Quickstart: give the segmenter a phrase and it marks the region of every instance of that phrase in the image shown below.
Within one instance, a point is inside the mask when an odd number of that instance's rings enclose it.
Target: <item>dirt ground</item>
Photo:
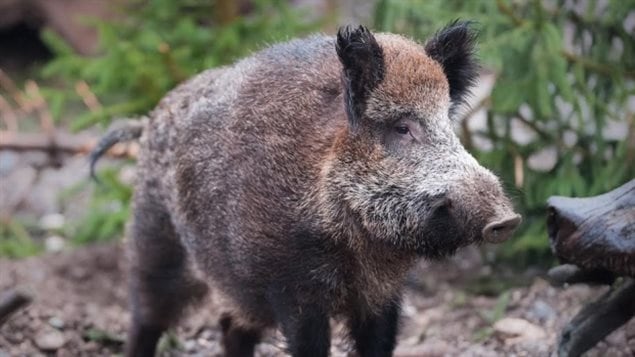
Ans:
[[[443,263],[423,263],[413,271],[405,296],[400,337],[395,355],[401,357],[432,356],[553,356],[558,333],[583,304],[603,293],[603,288],[575,285],[564,289],[554,288],[540,278],[533,278],[529,286],[513,288],[500,297],[468,293],[467,283],[479,268],[475,267],[469,252]],[[128,321],[124,250],[120,242],[104,245],[95,245],[18,261],[0,260],[0,292],[16,288],[31,295],[33,302],[10,318],[0,329],[0,356],[104,356],[121,354]],[[219,356],[221,351],[219,344],[220,332],[215,320],[222,308],[209,301],[184,321],[160,345],[161,356]],[[591,356],[633,356],[635,352],[635,318],[613,333],[586,355]],[[284,341],[278,333],[271,332],[258,347],[257,356],[284,356]],[[348,356],[350,350],[338,323],[334,322],[332,356]]]

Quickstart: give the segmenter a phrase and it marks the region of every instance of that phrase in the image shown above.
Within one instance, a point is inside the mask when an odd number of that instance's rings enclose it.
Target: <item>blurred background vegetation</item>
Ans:
[[[549,257],[545,229],[545,201],[551,195],[584,197],[603,193],[635,178],[635,102],[635,46],[633,13],[635,1],[504,1],[421,0],[417,1],[380,0],[375,11],[375,27],[421,38],[451,19],[459,17],[475,21],[480,29],[479,55],[496,80],[491,94],[480,102],[486,109],[483,125],[473,130],[468,119],[462,122],[462,141],[479,161],[502,176],[504,182],[515,184],[510,189],[523,213],[525,222],[515,238],[500,251],[502,257],[524,264]],[[628,13],[632,17],[629,24],[626,20]]]
[[[338,25],[353,19],[378,30],[405,34],[422,42],[446,23],[457,18],[473,20],[480,33],[478,54],[483,64],[483,81],[472,104],[457,122],[457,130],[467,148],[485,165],[500,175],[526,220],[515,238],[501,247],[486,248],[489,258],[522,264],[551,264],[545,224],[545,202],[550,195],[583,196],[596,195],[612,189],[635,177],[635,6],[635,0],[572,1],[568,0],[494,0],[472,1],[450,0],[379,0],[364,6],[353,0],[347,13],[335,1],[325,0],[320,12],[304,5],[320,1],[296,1],[132,0],[123,3],[113,18],[85,20],[97,29],[97,47],[93,55],[82,54],[57,32],[42,26],[37,33],[50,53],[50,58],[30,71],[28,75],[14,74],[19,84],[32,77],[41,87],[38,92],[47,103],[53,124],[75,131],[107,126],[112,119],[142,115],[151,109],[169,89],[203,69],[227,64],[271,43],[317,31],[333,33]],[[128,214],[131,187],[119,179],[117,168],[100,173],[105,183],[94,190],[84,217],[61,227],[62,233],[73,242],[81,244],[120,237]],[[41,252],[32,225],[5,214],[0,221],[0,255],[18,257]],[[4,85],[1,92],[8,106],[20,106]],[[62,199],[73,195],[72,189],[62,193]]]

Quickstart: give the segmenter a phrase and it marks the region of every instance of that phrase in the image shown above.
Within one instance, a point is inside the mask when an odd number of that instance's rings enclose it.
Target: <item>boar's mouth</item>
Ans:
[[[450,208],[446,206],[441,206],[436,209],[434,214],[429,218],[425,228],[426,232],[423,237],[420,237],[416,251],[418,255],[430,258],[443,258],[454,254],[461,247],[469,244],[469,241],[450,211]]]
[[[459,248],[468,245],[474,241],[474,237],[465,230],[462,223],[457,219],[456,215],[452,212],[454,208],[451,203],[447,198],[439,198],[433,205],[432,210],[424,225],[421,228],[421,232],[417,234],[415,251],[420,256],[433,259],[442,258],[453,255]]]
[[[417,236],[416,252],[421,256],[436,258],[446,257],[455,253],[459,248],[473,244],[480,244],[484,242],[499,243],[509,239],[521,221],[521,216],[513,212],[495,216],[485,220],[468,212],[462,212],[461,207],[453,206],[451,201],[447,199],[439,199],[435,203],[430,215],[427,219],[421,232]]]

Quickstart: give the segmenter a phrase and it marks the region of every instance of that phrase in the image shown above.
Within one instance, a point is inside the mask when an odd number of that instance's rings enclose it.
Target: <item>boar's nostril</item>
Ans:
[[[483,238],[487,241],[493,243],[499,243],[509,239],[521,221],[521,216],[516,214],[517,215],[510,216],[503,219],[492,222],[486,225],[483,231]]]

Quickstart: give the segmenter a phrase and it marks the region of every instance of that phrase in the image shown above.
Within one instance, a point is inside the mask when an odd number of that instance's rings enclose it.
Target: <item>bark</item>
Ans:
[[[584,283],[594,285],[612,285],[617,278],[615,274],[605,270],[584,270],[572,264],[563,264],[550,269],[547,276],[551,284],[555,286],[562,286],[569,284]]]
[[[570,357],[579,356],[603,339],[613,331],[627,322],[635,315],[635,280],[627,278],[620,284],[616,284],[609,291],[596,301],[585,306],[564,329],[561,337],[558,349],[558,355],[561,357]]]
[[[604,270],[614,273],[619,276],[626,276],[635,277],[635,179],[620,187],[603,195],[585,198],[550,197],[548,201],[549,211],[547,222],[550,241],[554,252],[561,262],[574,264],[585,270]]]

